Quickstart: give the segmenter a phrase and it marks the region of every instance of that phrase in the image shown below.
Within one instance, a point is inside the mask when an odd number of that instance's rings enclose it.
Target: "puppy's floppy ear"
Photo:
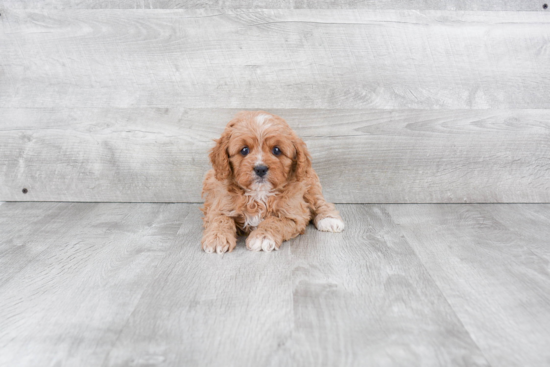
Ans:
[[[311,166],[311,157],[304,141],[295,134],[293,138],[293,142],[296,152],[296,156],[295,158],[296,162],[295,171],[295,175],[298,181],[300,181],[306,178],[307,172]]]
[[[222,181],[230,177],[232,173],[229,161],[229,157],[228,148],[229,144],[230,132],[226,129],[219,139],[215,140],[217,144],[211,150],[209,156],[211,162],[215,172],[216,179]]]

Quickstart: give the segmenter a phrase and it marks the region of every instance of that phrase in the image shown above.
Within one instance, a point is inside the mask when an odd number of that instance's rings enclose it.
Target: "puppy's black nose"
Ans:
[[[268,170],[268,167],[264,165],[259,165],[254,167],[254,170],[257,176],[262,177],[264,177],[266,174]]]

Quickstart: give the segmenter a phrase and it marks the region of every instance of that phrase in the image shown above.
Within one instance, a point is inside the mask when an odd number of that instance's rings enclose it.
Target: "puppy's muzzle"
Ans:
[[[266,175],[268,171],[268,167],[264,165],[258,165],[254,167],[254,171],[258,177],[262,178]]]

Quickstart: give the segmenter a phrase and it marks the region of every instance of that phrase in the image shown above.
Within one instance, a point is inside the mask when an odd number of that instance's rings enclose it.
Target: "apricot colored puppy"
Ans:
[[[267,251],[278,250],[283,242],[304,233],[306,226],[312,220],[319,231],[340,232],[344,229],[344,223],[335,207],[324,199],[319,179],[311,165],[311,158],[305,143],[296,134],[283,119],[275,115],[261,112],[240,112],[228,125],[209,155],[213,168],[206,175],[203,185],[203,196],[205,200],[203,211],[204,232],[202,240],[202,249],[209,253],[218,253],[231,252],[236,246],[237,234],[249,234],[246,243],[248,249],[254,251]]]

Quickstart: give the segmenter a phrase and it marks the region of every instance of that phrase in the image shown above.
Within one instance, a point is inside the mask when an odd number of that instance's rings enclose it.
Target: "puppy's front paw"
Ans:
[[[246,245],[249,250],[254,251],[260,251],[262,250],[268,252],[279,249],[280,245],[269,233],[259,230],[253,230],[250,234],[246,241]]]
[[[208,233],[203,236],[201,243],[202,243],[202,248],[205,252],[210,253],[216,252],[220,254],[227,252],[231,252],[236,246],[236,237],[222,233]]]
[[[322,219],[317,222],[316,226],[319,231],[330,232],[342,232],[345,226],[343,221],[339,218],[335,218],[327,217]]]

